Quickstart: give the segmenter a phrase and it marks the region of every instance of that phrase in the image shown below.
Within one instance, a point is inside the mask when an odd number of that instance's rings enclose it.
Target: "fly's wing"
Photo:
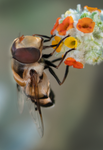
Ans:
[[[18,105],[19,113],[21,114],[23,112],[24,104],[24,100],[26,96],[25,95],[23,91],[22,87],[17,84],[17,88],[18,98]]]
[[[32,102],[30,98],[28,98],[27,103],[29,110],[29,112],[33,118],[36,126],[39,133],[40,137],[42,137],[44,132],[43,124],[42,115],[40,115],[37,105],[33,102]]]
[[[37,81],[37,77],[35,74],[31,76],[31,83],[34,89],[34,94],[35,92],[34,96],[35,94],[35,99],[30,99],[29,97],[27,101],[29,109],[29,112],[33,118],[37,128],[40,136],[42,137],[44,132],[43,122],[42,115],[39,102],[39,98],[38,97],[39,93]]]

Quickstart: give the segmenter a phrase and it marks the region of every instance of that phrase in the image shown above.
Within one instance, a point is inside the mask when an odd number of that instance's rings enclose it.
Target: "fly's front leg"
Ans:
[[[45,42],[43,43],[48,42],[56,35],[51,35],[50,37],[45,35],[37,34],[33,34],[33,36],[39,36],[43,38],[45,38],[47,39],[43,41]]]
[[[49,54],[45,54],[41,57],[46,58],[47,58],[51,57],[60,45],[66,38],[70,36],[71,35],[68,35],[61,40],[60,41],[59,43],[55,45],[51,45],[46,47],[45,45],[44,48],[44,49],[49,48],[55,47],[56,45],[56,47],[53,52]]]

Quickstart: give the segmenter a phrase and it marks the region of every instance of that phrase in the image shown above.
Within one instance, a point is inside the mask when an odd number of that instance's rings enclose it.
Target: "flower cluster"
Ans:
[[[102,22],[103,16],[103,11],[97,8],[96,8],[85,6],[82,12],[81,7],[81,6],[79,3],[77,6],[77,10],[70,9],[63,14],[62,13],[61,17],[57,18],[56,22],[52,30],[51,31],[51,35],[55,35],[54,38],[53,42],[52,40],[52,45],[55,45],[59,43],[60,41],[60,44],[57,49],[55,46],[54,49],[56,48],[56,56],[62,56],[69,50],[74,48],[74,50],[67,53],[66,58],[65,56],[64,63],[67,65],[72,66],[75,68],[84,68],[85,63],[92,64],[101,63],[99,62],[103,61],[103,20]]]

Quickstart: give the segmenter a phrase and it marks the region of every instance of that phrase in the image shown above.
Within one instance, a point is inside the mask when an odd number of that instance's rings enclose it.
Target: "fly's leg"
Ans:
[[[44,58],[48,58],[52,56],[56,50],[65,39],[71,35],[68,35],[65,37],[57,44],[56,45],[44,46],[43,49],[54,47],[56,46],[56,47],[52,53],[48,54],[44,54],[43,56]]]
[[[62,81],[59,80],[58,76],[55,73],[51,67],[57,68],[57,66],[52,63],[55,62],[62,60],[61,56],[60,58],[55,59],[51,61],[45,60],[45,63],[46,65],[45,66],[44,69],[48,69],[50,73],[53,75],[53,77],[55,78],[59,85],[62,85],[64,82],[68,74],[69,71],[69,66],[66,65],[65,74],[64,74],[64,77]],[[50,67],[50,66],[52,66]]]
[[[62,81],[60,81],[60,80],[51,67],[47,66],[46,69],[47,67],[50,73],[51,73],[58,83],[60,85],[62,85],[64,82],[68,74],[69,70],[69,66],[66,66],[64,77]]]
[[[55,59],[51,61],[53,63],[61,60],[63,58],[61,57],[56,59]]]
[[[73,49],[68,50],[60,60],[59,64],[54,68],[58,68],[61,64],[65,58],[68,53],[73,50],[75,50],[75,48],[71,48]],[[47,56],[45,53],[43,56],[45,58],[49,58],[44,56]],[[48,57],[49,56],[53,56],[51,55],[53,53],[48,54]],[[55,59],[55,61],[56,61],[56,60]]]
[[[39,36],[43,38],[45,38],[47,39],[43,41],[45,42],[43,43],[48,42],[56,35],[51,35],[50,37],[45,35],[37,34],[32,35],[35,36]]]

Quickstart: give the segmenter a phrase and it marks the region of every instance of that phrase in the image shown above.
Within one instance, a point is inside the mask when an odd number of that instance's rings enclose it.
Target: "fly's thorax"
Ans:
[[[27,64],[21,63],[18,61],[12,58],[11,64],[12,68],[17,74],[23,78],[30,77],[30,70],[35,70],[39,76],[42,76],[43,71],[44,67],[44,63],[40,63],[36,62],[37,63]]]
[[[39,79],[41,77],[43,73],[44,65],[45,64],[41,63],[35,62],[37,63],[29,64],[25,65],[23,74],[23,78],[30,78],[30,72],[31,70],[35,70],[36,74],[37,73]]]
[[[14,40],[15,42],[17,50],[19,48],[31,47],[34,47],[40,50],[41,52],[43,47],[43,42],[42,38],[34,36],[24,36],[24,37],[20,42],[20,38],[17,38]]]
[[[36,72],[37,76],[37,83],[39,83],[41,79],[39,78],[42,76],[44,68],[44,63],[40,62],[42,63],[35,62],[37,63],[27,64],[21,63],[18,61],[12,58],[12,69],[14,78],[17,83],[21,86],[27,86],[27,84],[32,82],[31,79],[30,71],[33,70]]]

